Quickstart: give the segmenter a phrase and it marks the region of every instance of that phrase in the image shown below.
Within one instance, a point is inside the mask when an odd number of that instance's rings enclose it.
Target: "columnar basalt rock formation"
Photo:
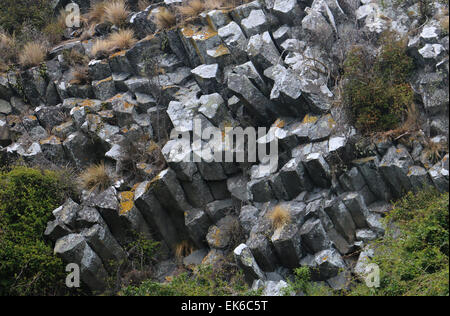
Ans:
[[[434,143],[445,142],[448,136],[448,36],[433,18],[420,26],[417,5],[386,9],[375,2],[342,0],[256,0],[233,8],[206,12],[186,25],[159,31],[153,16],[160,6],[172,7],[171,1],[153,4],[144,11],[132,13],[127,22],[139,40],[131,49],[117,52],[104,59],[92,59],[89,63],[90,85],[71,84],[72,72],[64,66],[63,50],[76,49],[89,56],[94,39],[63,44],[50,53],[51,58],[41,66],[0,75],[0,161],[11,162],[21,158],[27,162],[42,165],[71,165],[81,170],[102,159],[115,182],[103,192],[84,192],[80,204],[70,200],[53,212],[55,219],[49,223],[45,235],[55,242],[55,253],[66,261],[81,264],[81,280],[94,291],[103,291],[111,260],[119,261],[126,257],[125,247],[134,237],[133,232],[160,240],[170,252],[186,240],[212,258],[219,253],[232,252],[248,281],[260,286],[271,284],[274,272],[286,279],[290,269],[300,266],[315,267],[314,278],[337,288],[345,286],[344,270],[352,271],[356,261],[347,257],[384,233],[380,220],[390,207],[389,202],[406,192],[430,185],[442,191],[449,191],[448,154],[433,162],[425,155],[420,141],[408,146],[394,140],[371,144],[360,154],[354,143],[359,134],[333,105],[337,91],[329,77],[340,50],[346,50],[351,28],[357,39],[364,34],[375,37],[387,29],[409,37],[408,50],[417,64],[416,73],[411,82],[425,120],[421,129]],[[220,162],[194,161],[195,151],[190,143],[180,139],[161,140],[170,135],[172,128],[185,135],[194,136],[193,119],[201,120],[203,127],[265,127],[278,130],[278,166],[273,170],[258,168],[263,162]],[[290,222],[281,227],[274,227],[268,218],[273,208],[279,204],[289,212]],[[152,139],[161,142],[162,154],[158,161],[151,152]],[[418,34],[410,35],[406,31],[418,27]],[[237,244],[233,233],[241,231]],[[436,1],[435,12],[443,9]]]

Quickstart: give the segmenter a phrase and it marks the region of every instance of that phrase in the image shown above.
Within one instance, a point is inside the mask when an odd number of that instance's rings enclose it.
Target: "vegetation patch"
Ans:
[[[382,49],[374,58],[365,47],[359,46],[353,48],[348,54],[344,64],[344,77],[343,95],[344,103],[348,108],[356,128],[366,133],[388,131],[399,127],[407,118],[407,113],[414,107],[413,100],[413,91],[408,81],[410,75],[413,68],[413,61],[406,53],[406,42],[402,40],[396,40],[393,34],[385,34],[381,39]]]
[[[16,167],[9,171],[0,172],[0,295],[58,295],[67,294],[68,290],[65,286],[65,266],[61,260],[53,255],[53,247],[43,237],[47,222],[52,219],[52,211],[64,202],[67,194],[71,194],[70,189],[64,182],[65,175],[52,171],[42,171],[25,167]]]

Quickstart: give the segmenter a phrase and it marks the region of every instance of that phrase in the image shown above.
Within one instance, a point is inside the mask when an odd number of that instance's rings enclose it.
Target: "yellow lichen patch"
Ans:
[[[335,120],[333,119],[331,115],[327,115],[329,116],[328,119],[328,126],[331,130],[332,127],[333,129],[336,124]]]
[[[110,59],[120,56],[124,56],[126,52],[126,50],[122,50],[122,51],[117,52],[109,56]]]
[[[111,81],[113,80],[112,76],[109,77],[104,79],[96,82],[96,85],[98,85],[105,82]]]
[[[220,44],[216,49],[212,57],[216,58],[222,56],[230,54],[230,52],[228,48],[223,44]]]
[[[303,123],[308,123],[312,124],[316,122],[317,122],[318,118],[317,116],[313,116],[308,114],[306,114],[302,122]]]
[[[122,94],[118,94],[108,99],[107,102],[112,102],[112,101],[123,97],[123,96]]]
[[[28,118],[32,120],[37,120],[36,116],[32,115],[29,115]]]
[[[285,121],[281,119],[277,119],[274,123],[273,125],[274,127],[283,128],[285,125]]]
[[[88,99],[85,100],[80,103],[80,106],[85,107],[85,106],[90,107],[91,107],[95,104],[94,103],[92,100]]]
[[[134,105],[128,102],[124,102],[124,108],[126,108],[126,109],[134,107]]]
[[[120,192],[119,197],[120,201],[120,205],[119,214],[122,215],[128,212],[133,208],[134,204],[133,199],[134,201],[134,192],[132,191],[123,191],[125,192]]]

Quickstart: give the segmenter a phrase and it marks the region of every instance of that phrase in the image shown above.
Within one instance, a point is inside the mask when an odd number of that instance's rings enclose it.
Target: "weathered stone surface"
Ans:
[[[211,94],[221,90],[222,89],[221,80],[221,73],[218,64],[212,64],[208,65],[201,65],[191,71],[195,79],[205,95],[206,94]]]
[[[76,132],[69,135],[63,143],[64,150],[69,158],[74,162],[76,166],[81,168],[94,162],[99,154],[101,153],[102,149],[92,143],[92,141],[81,132]]]
[[[389,201],[391,199],[392,195],[385,182],[383,178],[379,169],[380,163],[379,159],[375,156],[374,156],[363,159],[355,160],[353,162],[361,173],[369,188],[378,198],[385,201]]]
[[[107,273],[99,257],[87,243],[84,237],[79,234],[70,234],[59,239],[55,244],[54,253],[62,258],[66,263],[79,263],[81,280],[94,292],[102,292],[106,287]]]
[[[241,226],[248,235],[257,221],[259,216],[259,211],[256,207],[249,205],[245,205],[247,206],[242,207],[239,215],[239,219]]]
[[[223,218],[217,222],[217,224],[210,227],[209,228],[206,238],[208,244],[211,248],[220,249],[225,249],[232,245],[230,244],[232,240],[232,234],[235,233],[239,223],[238,219],[230,215]]]
[[[269,179],[261,178],[259,179],[255,179],[248,182],[247,185],[248,191],[250,195],[250,199],[254,201],[255,202],[266,202],[272,200],[274,196],[272,190]]]
[[[335,249],[327,249],[315,254],[314,259],[316,266],[317,264],[318,272],[316,273],[313,272],[313,278],[320,280],[324,280],[328,279],[337,275],[340,270],[345,269],[346,265],[341,256]]]
[[[82,234],[91,248],[95,251],[101,259],[105,268],[110,271],[113,271],[113,265],[122,261],[126,259],[126,254],[125,252],[112,235],[108,228],[99,224],[95,224],[90,228],[88,228],[82,231]]]
[[[261,234],[251,234],[249,238],[246,243],[251,251],[256,260],[263,271],[270,272],[275,270],[277,264],[277,260],[275,252],[272,244],[270,240],[265,236]]]
[[[243,30],[247,37],[250,37],[254,35],[262,33],[268,30],[269,26],[269,24],[263,10],[252,10],[248,16],[248,17],[242,20],[241,23]]]
[[[408,177],[410,182],[413,189],[413,190],[417,192],[425,187],[431,186],[433,185],[428,173],[426,169],[422,167],[418,166],[411,166],[408,171],[407,176]]]
[[[330,180],[331,180],[330,168],[329,166],[320,153],[311,153],[305,157],[304,163],[309,175],[311,175],[311,179],[316,185],[320,187],[325,188],[329,187],[331,184]]]
[[[299,232],[302,238],[302,242],[310,253],[316,253],[323,250],[330,248],[331,243],[323,226],[320,219],[311,218],[304,223],[301,228]]]
[[[261,279],[265,279],[264,273],[258,265],[249,247],[245,244],[241,244],[235,248],[233,252],[235,259],[240,267],[244,272],[246,279],[249,284],[253,283],[254,280]]]
[[[304,14],[296,0],[274,0],[273,10],[274,14],[278,17],[281,22],[286,24],[293,25],[300,25],[300,21],[301,21]]]
[[[441,162],[436,163],[428,172],[434,184],[440,192],[448,192],[449,186],[449,154],[445,155]]]
[[[348,192],[341,196],[342,200],[346,207],[349,211],[357,228],[362,228],[367,227],[366,219],[369,214],[369,212],[362,196],[356,192]]]
[[[155,233],[166,242],[166,243],[173,251],[181,240],[177,230],[178,228],[170,217],[168,212],[165,211],[159,202],[154,193],[150,188],[149,182],[145,181],[138,185],[135,191],[134,198],[134,202],[146,221]]]
[[[279,229],[275,230],[275,231],[271,238],[272,243],[280,260],[282,265],[289,268],[294,268],[299,266],[299,262],[303,255],[302,242],[302,236],[297,225],[293,224],[289,224],[284,226]]]
[[[212,223],[206,212],[202,210],[198,209],[191,209],[185,213],[185,224],[189,233],[189,235],[195,243],[197,247],[202,248],[200,247],[205,246],[209,227],[210,227]]]
[[[234,210],[233,202],[230,198],[225,200],[217,200],[207,204],[205,208],[205,211],[214,223],[218,222],[219,220],[229,214]]]
[[[335,200],[330,200],[326,202],[324,209],[327,214],[331,219],[338,232],[343,235],[348,243],[353,244],[355,236],[356,226],[350,213],[343,202],[339,199],[333,199]]]
[[[244,201],[248,201],[249,198],[247,186],[247,180],[244,176],[240,174],[229,178],[227,180],[227,188],[233,198],[236,198],[237,200]]]
[[[246,54],[245,50],[247,46],[247,40],[243,32],[237,23],[233,21],[226,25],[218,29],[218,34],[229,50],[234,60],[238,63],[242,63],[246,62],[247,58],[247,54]]]
[[[203,207],[214,200],[214,198],[208,185],[205,180],[201,177],[200,173],[197,172],[192,175],[192,181],[180,181],[187,199],[190,204],[195,207],[199,208]]]
[[[95,81],[92,82],[92,85],[95,97],[100,100],[106,100],[113,97],[116,93],[115,83],[114,82],[112,76],[111,76],[104,79]]]
[[[265,32],[261,34],[254,35],[249,39],[246,51],[252,62],[256,65],[261,69],[265,69],[277,64],[281,58],[279,53],[274,43],[273,42],[269,32]]]
[[[410,191],[412,188],[411,183],[407,176],[409,169],[413,164],[413,160],[405,147],[400,145],[396,147],[392,146],[385,155],[380,163],[380,167],[379,168],[386,182],[390,184],[391,190],[394,196],[399,197],[404,193]]]

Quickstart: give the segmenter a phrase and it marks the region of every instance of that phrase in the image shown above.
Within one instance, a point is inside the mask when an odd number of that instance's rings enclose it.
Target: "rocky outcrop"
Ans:
[[[109,262],[125,260],[126,245],[138,235],[159,240],[172,251],[184,241],[199,249],[210,248],[211,252],[186,259],[188,266],[232,251],[247,280],[268,295],[280,294],[285,286],[284,279],[270,279],[279,268],[314,267],[314,279],[336,287],[342,285],[342,270],[350,271],[355,262],[344,259],[349,254],[360,250],[385,232],[380,222],[392,199],[430,185],[448,192],[448,156],[443,149],[430,160],[419,140],[414,144],[401,144],[399,140],[376,142],[361,152],[355,144],[358,135],[333,105],[334,87],[329,77],[344,39],[350,37],[349,29],[376,37],[386,28],[405,35],[408,29],[418,27],[418,34],[409,36],[408,50],[418,65],[412,83],[424,121],[422,131],[436,143],[445,142],[448,137],[448,38],[434,19],[419,26],[415,8],[383,8],[374,2],[274,0],[249,2],[227,11],[213,10],[187,26],[158,32],[153,18],[161,4],[157,3],[131,15],[128,22],[140,41],[128,50],[116,52],[107,58],[91,60],[88,65],[91,85],[71,85],[72,73],[63,66],[63,51],[72,48],[88,54],[91,42],[72,42],[54,49],[45,65],[0,76],[0,161],[14,161],[20,158],[39,165],[71,165],[81,170],[104,159],[116,182],[103,192],[84,192],[79,205],[70,199],[54,212],[55,219],[48,223],[45,235],[55,242],[55,252],[66,261],[81,264],[82,281],[94,291],[103,291],[110,268]],[[213,137],[200,139],[206,128],[216,128],[223,138],[226,128],[266,127],[266,132],[257,135],[258,143],[269,146],[272,140],[277,139],[278,160],[275,167],[269,167],[264,159],[228,162],[203,159],[212,153],[230,154],[235,158],[249,150],[244,147],[216,148]],[[269,218],[275,205],[282,205],[290,219],[284,226],[274,228]],[[153,140],[161,144],[161,155],[156,155]],[[361,259],[355,271],[364,270]],[[195,121],[202,123],[202,129],[196,129]],[[158,71],[148,71],[155,64]],[[437,3],[434,11],[442,10]]]

